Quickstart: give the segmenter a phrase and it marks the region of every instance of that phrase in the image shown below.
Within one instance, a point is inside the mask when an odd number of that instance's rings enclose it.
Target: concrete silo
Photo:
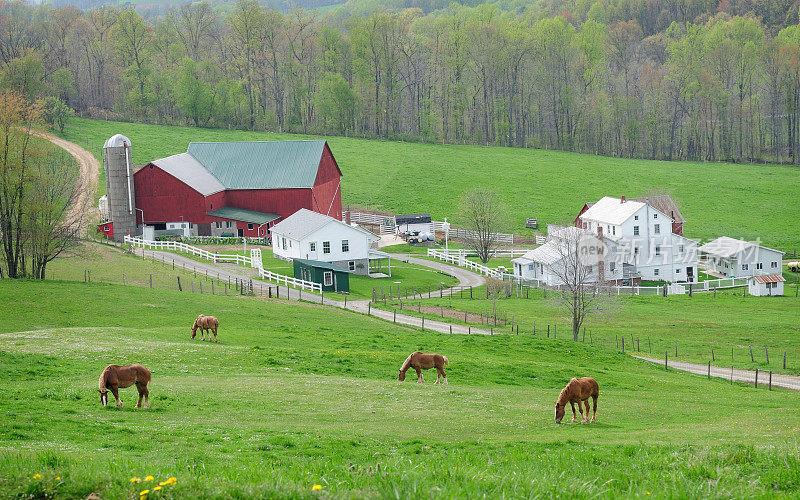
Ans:
[[[120,134],[116,134],[108,139],[104,144],[103,163],[106,175],[106,182],[109,216],[113,224],[114,239],[121,242],[126,234],[137,235],[135,196],[131,146],[130,139]]]

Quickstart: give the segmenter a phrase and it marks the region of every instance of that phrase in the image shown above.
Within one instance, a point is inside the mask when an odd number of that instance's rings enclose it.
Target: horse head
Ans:
[[[557,400],[555,403],[555,423],[560,424],[564,416],[565,412],[565,404],[559,403]]]
[[[108,401],[107,392],[109,392],[105,389],[98,389],[99,394],[100,392],[101,403],[104,409],[107,405],[107,399]]]
[[[190,329],[191,334],[191,338],[194,339],[196,335],[196,331],[198,327],[198,324],[199,318],[195,320],[191,328]]]
[[[405,380],[405,375],[406,375],[404,371],[400,370],[399,373],[398,380],[402,382],[403,381]]]

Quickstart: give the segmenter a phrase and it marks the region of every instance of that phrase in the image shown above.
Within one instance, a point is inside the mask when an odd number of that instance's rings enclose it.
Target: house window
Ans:
[[[314,242],[310,242],[309,245],[311,253],[316,251],[316,243]]]
[[[190,229],[194,227],[193,222],[192,224],[190,221],[189,226]]]
[[[354,271],[355,269],[355,261],[349,261],[348,263],[348,267],[350,271]]]
[[[328,241],[324,241],[323,244],[323,253],[326,254],[330,254],[330,242]]]
[[[658,276],[660,271],[658,268],[655,268],[654,271],[654,275]]]
[[[656,234],[660,234],[660,224],[655,224],[654,227],[654,233]]]
[[[609,271],[614,272],[615,270],[615,261],[614,263],[613,261],[609,263]]]
[[[282,237],[282,246],[283,250],[285,250],[287,249],[287,245],[286,238],[284,237]]]
[[[587,267],[587,272],[591,274],[592,272],[592,267],[593,266],[589,265]]]
[[[656,256],[660,256],[661,255],[661,251],[660,246],[656,245],[655,248],[655,254]]]
[[[749,266],[748,264],[743,264],[742,266],[742,270],[745,271],[747,271]]]
[[[248,223],[247,228],[248,230],[252,230],[254,226],[253,225],[252,223]]]
[[[658,218],[658,214],[656,213],[652,214],[655,216],[652,218],[656,219]]]
[[[615,235],[616,233],[616,226],[612,226],[612,235]]]
[[[634,218],[635,221],[638,221],[639,220],[639,216],[637,215],[635,215]]]
[[[217,229],[221,229],[222,227],[222,223],[220,222],[215,222],[215,226]]]
[[[530,264],[529,266],[529,270],[532,271],[534,270],[534,264]]]
[[[227,228],[231,228],[232,226],[232,222],[227,220],[226,225]]]
[[[679,251],[679,253],[684,253],[684,246],[682,245],[680,245],[678,249]]]
[[[325,271],[324,274],[324,285],[327,286],[331,286],[333,283],[333,272],[331,271]]]
[[[639,226],[634,226],[633,228],[633,232],[634,236],[638,236],[640,234],[639,231]]]
[[[771,268],[777,268],[777,263],[778,262],[775,261],[771,262]]]
[[[639,253],[639,249],[638,247],[634,247],[634,255],[638,255]]]
[[[342,240],[341,244],[342,252],[349,252],[349,240]]]
[[[680,272],[680,268],[679,268],[675,270],[676,274],[679,274]]]
[[[759,270],[763,269],[763,263],[759,263],[761,262],[757,263],[756,268]]]

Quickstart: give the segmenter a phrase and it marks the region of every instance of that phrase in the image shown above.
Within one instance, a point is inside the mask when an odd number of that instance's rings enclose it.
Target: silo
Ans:
[[[106,181],[109,215],[113,224],[115,240],[122,241],[126,234],[137,235],[135,196],[131,147],[131,143],[128,138],[120,134],[116,134],[107,140],[104,145],[103,163],[106,175]]]

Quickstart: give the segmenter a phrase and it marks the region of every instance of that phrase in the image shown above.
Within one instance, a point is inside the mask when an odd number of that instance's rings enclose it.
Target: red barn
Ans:
[[[203,236],[267,236],[271,225],[303,208],[341,219],[342,211],[340,182],[342,174],[325,140],[301,140],[293,141],[190,143],[187,152],[152,161],[134,173],[135,199],[139,220],[158,229],[182,229],[187,234]]]

